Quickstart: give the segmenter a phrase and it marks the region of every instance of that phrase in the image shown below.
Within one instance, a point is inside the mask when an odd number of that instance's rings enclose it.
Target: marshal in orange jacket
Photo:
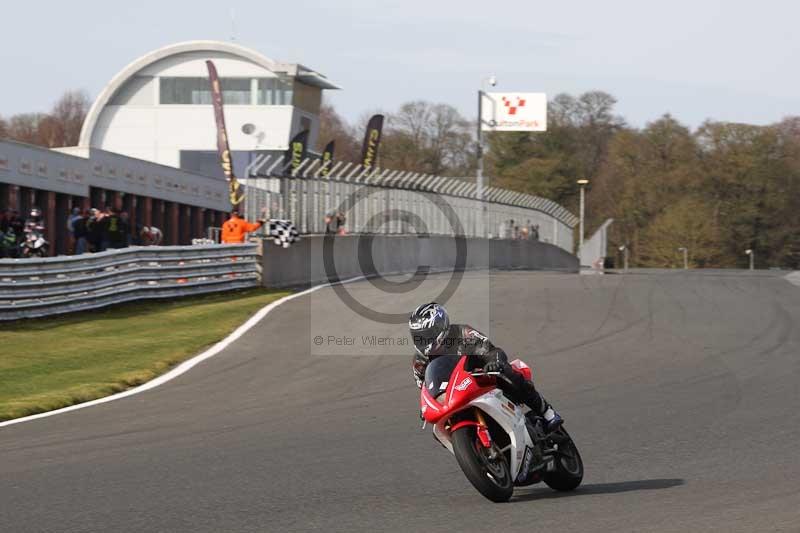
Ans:
[[[222,243],[236,244],[245,242],[246,233],[254,231],[258,229],[262,226],[262,222],[251,223],[239,217],[238,214],[232,214],[230,218],[222,225],[221,239]]]

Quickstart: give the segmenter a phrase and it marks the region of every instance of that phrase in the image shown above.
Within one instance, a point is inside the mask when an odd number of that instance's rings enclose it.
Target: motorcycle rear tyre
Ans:
[[[576,462],[572,467],[572,472],[562,463],[563,458],[557,458],[555,471],[543,474],[543,481],[551,488],[557,491],[571,491],[578,487],[582,481],[584,472],[582,460],[579,451],[566,430],[562,427],[559,431],[567,438],[559,444],[560,449],[566,446],[570,447],[570,451],[573,455],[572,460]]]

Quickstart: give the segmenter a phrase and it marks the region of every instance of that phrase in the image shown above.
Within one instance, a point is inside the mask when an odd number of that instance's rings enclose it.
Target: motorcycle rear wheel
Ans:
[[[582,481],[584,472],[582,460],[577,448],[570,436],[563,427],[557,431],[560,438],[558,443],[559,453],[555,461],[556,468],[555,471],[546,473],[542,476],[545,483],[551,488],[558,491],[571,491],[578,487]]]
[[[496,445],[489,449],[485,448],[478,438],[475,426],[466,426],[456,430],[452,435],[452,442],[454,454],[460,467],[471,484],[485,497],[494,502],[504,502],[509,500],[513,493],[513,481],[505,456],[497,450]],[[490,460],[489,455],[494,452],[495,458]]]

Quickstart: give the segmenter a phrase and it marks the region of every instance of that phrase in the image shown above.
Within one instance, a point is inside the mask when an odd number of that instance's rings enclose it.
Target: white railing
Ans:
[[[176,297],[257,286],[259,282],[257,244],[243,244],[239,245],[218,245],[147,247],[135,247],[77,256],[63,256],[39,259],[0,259],[0,321],[38,317],[92,309],[134,300]]]
[[[469,237],[498,236],[511,219],[519,227],[538,227],[539,240],[552,243],[571,252],[573,248],[573,230],[578,218],[556,202],[536,196],[493,187],[486,188],[483,204],[478,198],[474,179],[445,177],[380,169],[368,171],[351,163],[336,163],[325,176],[319,159],[306,159],[293,171],[285,172],[283,157],[260,155],[248,166],[243,182],[246,188],[245,211],[248,218],[281,218],[293,221],[302,234],[325,233],[326,227],[324,219],[327,213],[339,211],[346,217],[345,229],[351,233],[403,234],[413,232],[448,235],[459,233]]]

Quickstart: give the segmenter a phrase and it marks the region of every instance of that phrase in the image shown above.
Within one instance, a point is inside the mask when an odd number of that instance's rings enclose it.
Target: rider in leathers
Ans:
[[[450,324],[449,317],[443,306],[433,302],[418,307],[409,317],[409,328],[415,347],[415,355],[413,361],[413,372],[418,387],[422,386],[427,365],[434,358],[444,355],[469,355],[468,365],[472,368],[482,368],[487,372],[500,372],[508,380],[498,379],[498,386],[517,403],[527,405],[532,411],[545,418],[549,431],[555,429],[563,422],[561,418],[536,390],[532,381],[527,380],[511,368],[506,353],[495,345],[484,335],[470,326],[462,324]]]

